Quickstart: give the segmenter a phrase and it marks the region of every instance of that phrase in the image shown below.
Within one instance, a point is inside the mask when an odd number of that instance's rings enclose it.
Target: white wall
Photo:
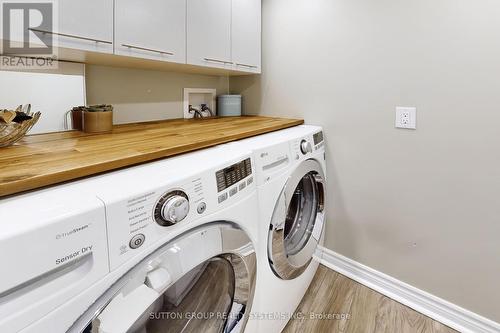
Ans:
[[[329,189],[327,247],[353,259],[496,321],[500,322],[500,83],[500,1],[490,0],[263,0],[263,76],[230,78],[231,92],[244,93],[245,113],[304,118],[307,123],[324,126],[327,139]],[[395,106],[416,106],[418,110],[417,131],[394,129]]]
[[[59,62],[57,69],[38,71],[0,71],[0,86],[9,87],[0,91],[1,108],[15,109],[18,105],[31,103],[33,111],[41,111],[42,115],[37,124],[30,130],[30,134],[63,131],[67,129],[65,118],[68,111],[75,106],[87,104],[112,104],[114,108],[114,123],[118,124],[167,119],[183,118],[183,88],[215,88],[218,94],[224,94],[228,92],[229,82],[227,76],[219,76],[157,71],[153,70],[136,69],[91,65],[67,62]]]
[[[86,65],[87,99],[88,104],[112,104],[114,108],[114,124],[178,118],[183,118],[183,88],[217,88],[217,94],[223,94],[228,92],[228,78],[226,77],[158,71],[139,69],[130,69],[104,66]]]
[[[21,105],[31,104],[31,108],[32,112],[41,112],[41,116],[39,120],[29,132],[29,134],[63,131],[68,129],[67,113],[74,106],[85,104],[85,65],[77,63],[63,62],[59,62],[57,69],[45,70],[15,70],[0,71],[0,99],[1,103],[0,108],[16,109],[17,105]]]

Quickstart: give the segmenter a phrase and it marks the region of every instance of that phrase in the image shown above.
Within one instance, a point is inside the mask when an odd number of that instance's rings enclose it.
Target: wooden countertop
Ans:
[[[250,116],[186,120],[180,119],[122,125],[115,126],[112,133],[104,134],[88,134],[78,131],[62,132],[27,136],[15,145],[10,147],[0,148],[0,196],[5,196],[104,172],[167,157],[265,133],[302,124],[304,120]]]

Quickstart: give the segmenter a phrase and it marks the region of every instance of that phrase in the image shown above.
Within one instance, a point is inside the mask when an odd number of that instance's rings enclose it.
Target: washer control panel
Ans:
[[[136,234],[136,235],[132,237],[129,243],[130,248],[132,249],[136,249],[143,245],[145,240],[145,235],[143,234]]]
[[[217,189],[219,193],[220,192],[230,187],[239,182],[243,179],[251,175],[252,173],[251,158],[246,159],[216,172]]]
[[[171,191],[162,196],[158,202],[155,207],[154,214],[154,220],[160,225],[166,227],[174,225],[179,222],[185,219],[189,212],[189,199],[186,193],[177,189],[176,191]]]
[[[169,233],[185,226],[190,222],[204,215],[210,206],[216,206],[208,202],[209,192],[215,192],[215,184],[210,186],[207,181],[207,177],[198,175],[161,184],[158,179],[152,180],[146,184],[134,183],[124,188],[119,189],[124,192],[121,200],[112,200],[116,195],[117,189],[108,195],[103,195],[102,199],[106,204],[106,212],[108,223],[110,265],[112,270],[139,253]],[[205,209],[197,209],[201,205]]]
[[[216,179],[218,195],[217,198],[218,204],[222,204],[230,198],[235,196],[253,183],[253,175],[251,159],[248,158],[223,169],[216,171]]]
[[[243,195],[256,190],[253,181],[253,167],[249,152],[239,158],[227,158],[226,152],[201,155],[200,160],[187,156],[159,162],[151,166],[147,165],[124,171],[109,181],[98,185],[103,189],[98,196],[105,203],[108,230],[109,258],[111,270],[144,251],[171,234],[181,233],[189,229],[194,222],[242,199]],[[222,158],[227,159],[227,163],[219,162]],[[204,170],[203,165],[212,165]]]

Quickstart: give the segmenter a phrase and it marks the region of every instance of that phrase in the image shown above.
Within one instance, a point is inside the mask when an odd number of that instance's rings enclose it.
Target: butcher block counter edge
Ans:
[[[184,153],[303,124],[304,120],[255,116],[243,116],[206,119],[178,119],[121,125],[114,126],[112,133],[102,134],[88,134],[78,131],[60,132],[27,136],[15,145],[10,147],[0,148],[0,197],[11,195],[69,181]]]

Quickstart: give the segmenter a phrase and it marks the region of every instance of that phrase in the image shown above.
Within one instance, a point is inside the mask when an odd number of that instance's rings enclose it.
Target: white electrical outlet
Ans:
[[[396,107],[396,113],[395,126],[396,128],[411,129],[416,129],[416,108],[414,107]]]

